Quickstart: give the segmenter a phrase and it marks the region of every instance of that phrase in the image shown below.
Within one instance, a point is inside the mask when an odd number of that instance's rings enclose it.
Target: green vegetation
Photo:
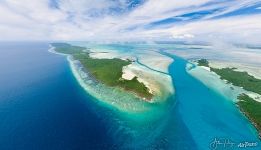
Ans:
[[[209,68],[212,69],[210,70],[221,76],[221,79],[224,79],[236,86],[243,87],[243,89],[248,90],[246,91],[251,91],[256,93],[261,94],[261,81],[260,79],[256,79],[255,77],[250,75],[246,72],[235,71],[235,68],[221,68],[223,69]]]
[[[235,69],[237,68],[220,68],[222,69],[214,68],[210,67],[210,70],[214,72],[220,76],[222,80],[226,80],[236,86],[243,87],[243,89],[248,90],[246,91],[251,91],[256,93],[261,94],[261,80],[256,78],[255,77],[250,75],[246,72],[236,71]],[[204,66],[209,67],[209,62],[205,59],[201,59],[199,60],[198,61],[198,66]]]
[[[243,87],[245,90],[254,92],[260,94],[261,94],[261,81],[260,79],[256,79],[255,77],[250,75],[246,72],[235,71],[236,68],[220,68],[222,69],[214,68],[210,67],[210,70],[214,72],[219,75],[222,80],[226,80],[236,86]],[[241,111],[252,121],[255,126],[259,131],[259,134],[261,134],[261,103],[253,99],[247,95],[246,94],[242,94],[238,96],[239,102],[237,102],[237,104],[240,108]],[[206,59],[200,59],[202,60],[198,60],[198,65],[201,66],[205,66],[209,67],[209,63]]]
[[[209,62],[205,59],[200,59],[197,61],[198,65],[198,66],[202,66],[209,67]]]
[[[56,51],[61,53],[73,55],[74,59],[79,60],[84,67],[95,77],[95,79],[108,86],[121,88],[127,91],[135,92],[138,96],[143,97],[147,99],[151,99],[153,95],[149,93],[149,89],[142,83],[138,81],[136,77],[131,80],[126,80],[121,78],[122,76],[122,68],[132,63],[131,62],[130,60],[122,60],[117,58],[111,59],[96,59],[89,57],[89,53],[82,51],[86,48],[76,46],[72,46],[68,44],[59,43],[55,44],[51,44],[56,47]]]
[[[136,92],[139,96],[144,97],[148,99],[151,99],[153,95],[152,94],[148,92],[148,88],[143,84],[138,81],[137,78],[138,77],[135,77],[131,80],[123,80],[121,79],[119,83],[118,83],[121,88],[122,86],[125,90],[129,91],[133,91]]]
[[[118,82],[122,75],[122,67],[131,64],[127,61],[126,61],[119,59],[113,58],[115,59],[96,59],[90,58],[88,54],[77,53],[79,54],[74,54],[73,56],[75,59],[80,61],[82,65],[86,67],[91,74],[98,80],[102,82],[107,85],[112,86],[116,86],[117,84],[117,80]]]
[[[73,46],[69,44],[65,43],[52,43],[51,45],[55,47],[55,51],[59,53],[68,54],[72,54],[84,52],[82,51],[86,49],[87,48],[78,46]]]
[[[241,94],[243,95],[238,96],[238,99],[241,101],[237,102],[237,103],[241,110],[254,124],[255,126],[259,131],[260,134],[261,132],[261,103],[257,101],[254,100],[245,94]]]

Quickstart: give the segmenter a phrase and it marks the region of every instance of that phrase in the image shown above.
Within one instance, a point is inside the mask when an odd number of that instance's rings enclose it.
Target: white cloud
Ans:
[[[192,38],[196,37],[192,34],[185,33],[187,34],[174,34],[171,36],[175,39],[182,39]]]
[[[261,20],[257,18],[261,18],[261,15],[253,15],[251,16],[244,16],[230,17],[221,19],[211,20],[207,20],[190,23],[182,26],[176,26],[170,29],[173,35],[180,34],[191,34],[195,35],[195,39],[199,41],[206,41],[214,43],[217,42],[222,42],[243,43],[256,44],[260,44],[261,42],[260,38],[256,38],[261,34]]]
[[[23,39],[33,40],[115,40],[198,40],[210,42],[217,41],[241,42],[241,40],[245,42],[256,43],[260,42],[257,37],[261,34],[260,27],[260,15],[249,15],[229,17],[222,19],[212,19],[217,16],[243,8],[258,4],[258,0],[219,1],[212,5],[208,4],[213,0],[190,0],[186,1],[174,0],[149,0],[129,12],[127,8],[129,1],[127,0],[110,1],[106,0],[58,0],[58,8],[50,7],[50,0],[39,0],[35,1],[27,0],[4,0],[0,2],[0,30],[1,34],[6,36],[1,36],[0,40],[25,40]],[[158,26],[154,28],[145,28],[148,24],[168,18],[194,12],[206,10],[223,8],[213,14],[209,14],[199,20],[190,22],[188,17],[182,20],[184,21],[177,24],[170,24],[166,26]],[[113,11],[116,8],[121,12]]]
[[[53,9],[52,10],[49,6],[49,0],[39,0],[35,1],[27,0],[7,0],[5,5],[4,6],[15,13],[33,20],[36,22],[48,24],[55,23],[62,20],[66,19],[66,14],[65,14],[60,11]]]

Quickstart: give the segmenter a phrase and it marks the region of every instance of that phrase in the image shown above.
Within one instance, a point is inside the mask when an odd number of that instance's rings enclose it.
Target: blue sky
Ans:
[[[152,41],[164,40],[173,41],[177,41],[181,40],[185,41],[216,42],[260,44],[261,26],[261,0],[165,0],[39,0],[35,1],[29,0],[0,0],[0,31],[1,35],[0,40],[75,40],[98,41],[135,41],[139,40]]]

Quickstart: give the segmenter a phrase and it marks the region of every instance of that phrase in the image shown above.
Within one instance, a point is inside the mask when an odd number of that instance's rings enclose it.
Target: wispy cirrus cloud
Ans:
[[[261,26],[261,9],[260,11],[261,3],[259,0],[239,0],[235,1],[223,0],[219,1],[215,0],[189,0],[185,1],[175,0],[101,0],[94,1],[90,0],[40,0],[36,1],[26,0],[4,0],[0,2],[0,31],[2,35],[0,40],[85,40],[89,41],[122,40],[147,40],[151,41],[160,40],[185,40],[189,41],[222,42],[245,42],[253,44],[257,44],[261,42],[256,36],[261,34],[260,28]]]

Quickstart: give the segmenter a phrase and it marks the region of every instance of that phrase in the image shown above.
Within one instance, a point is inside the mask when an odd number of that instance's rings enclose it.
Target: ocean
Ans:
[[[162,108],[160,113],[155,112],[148,117],[147,114],[130,114],[108,107],[85,92],[74,77],[66,57],[48,52],[49,46],[48,42],[7,42],[5,43],[0,43],[0,105],[0,150],[54,150],[61,149],[65,150],[128,149],[210,149],[211,143],[215,139],[225,138],[236,144],[246,141],[251,142],[259,141],[256,132],[253,127],[230,100],[213,91],[188,74],[185,69],[186,61],[178,57],[168,54],[176,60],[170,65],[169,70],[175,84],[176,94],[169,99],[170,105],[162,112]],[[154,119],[150,118],[154,115]]]
[[[82,89],[78,84],[72,74],[66,58],[62,56],[53,54],[48,52],[49,47],[47,43],[1,43],[0,46],[0,100],[0,150],[33,150],[40,149],[47,150],[61,149],[65,150],[80,149],[95,149],[105,147],[112,147],[113,142],[111,141],[110,136],[106,134],[108,130],[97,112],[94,111],[91,99]]]

